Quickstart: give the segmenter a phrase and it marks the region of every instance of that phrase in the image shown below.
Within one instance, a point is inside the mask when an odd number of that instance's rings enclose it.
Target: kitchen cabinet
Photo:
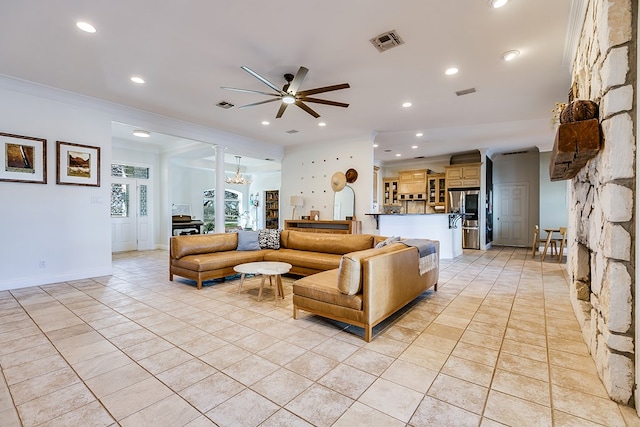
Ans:
[[[384,178],[383,181],[383,205],[400,205],[398,197],[398,178]]]
[[[476,187],[480,187],[480,177],[481,163],[471,163],[469,164],[462,164],[447,166],[445,166],[446,170],[446,184],[447,188]]]
[[[400,171],[398,180],[399,190],[400,194],[422,194],[426,193],[427,187],[427,169],[422,170],[416,170]]]
[[[427,201],[429,206],[445,206],[446,200],[446,181],[445,174],[428,174],[427,177],[427,189],[428,197]]]

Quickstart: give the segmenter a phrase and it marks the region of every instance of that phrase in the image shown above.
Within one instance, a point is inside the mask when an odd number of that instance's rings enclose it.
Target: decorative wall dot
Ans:
[[[336,159],[337,160],[339,160],[338,156]]]
[[[325,193],[326,193],[326,190],[322,191]]]
[[[315,192],[316,191],[312,190],[311,193],[314,194]]]
[[[313,164],[316,162],[314,161],[310,162]]]
[[[322,161],[325,162],[326,162],[326,158],[325,160]]]

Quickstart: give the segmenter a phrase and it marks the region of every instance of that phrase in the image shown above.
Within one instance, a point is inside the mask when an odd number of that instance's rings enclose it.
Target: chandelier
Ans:
[[[227,176],[225,180],[225,183],[230,184],[243,185],[247,185],[252,183],[252,179],[243,177],[241,173],[240,172],[240,156],[236,156],[235,155],[237,164],[236,169],[235,176],[231,177]]]

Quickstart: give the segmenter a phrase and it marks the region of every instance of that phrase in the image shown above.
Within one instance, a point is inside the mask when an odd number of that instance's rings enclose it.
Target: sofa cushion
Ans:
[[[259,232],[259,244],[262,249],[272,249],[276,250],[280,248],[280,240],[281,230],[277,229],[260,229]]]
[[[325,253],[287,249],[281,249],[272,251],[265,253],[264,260],[267,261],[275,261],[286,262],[298,267],[306,268],[314,270],[326,270],[338,268],[341,256],[336,254]]]
[[[266,252],[270,252],[270,250],[248,251],[239,251],[231,250],[231,251],[215,253],[190,255],[172,261],[172,265],[194,271],[200,272],[233,267],[243,263],[262,261]]]
[[[259,236],[258,231],[250,231],[238,230],[238,240],[237,251],[251,251],[260,250],[261,248],[259,244]]]
[[[373,236],[368,234],[350,234],[348,235],[340,234],[313,233],[290,231],[286,240],[282,239],[283,247],[291,249],[342,255],[346,253],[367,249],[373,247]]]
[[[293,294],[339,306],[350,308],[356,310],[362,310],[362,295],[345,295],[338,290],[336,285],[338,272],[337,268],[315,274],[295,281],[293,285]]]
[[[354,295],[361,292],[362,282],[362,260],[377,255],[396,251],[405,248],[405,245],[398,243],[394,243],[383,247],[364,250],[343,255],[341,259],[338,274],[337,287],[340,292],[347,295]]]
[[[219,233],[215,234],[206,234],[178,236],[171,237],[170,243],[171,245],[171,253],[174,259],[179,259],[188,255],[199,254],[203,254],[215,252],[231,251],[236,249],[238,241],[238,235],[235,233]]]

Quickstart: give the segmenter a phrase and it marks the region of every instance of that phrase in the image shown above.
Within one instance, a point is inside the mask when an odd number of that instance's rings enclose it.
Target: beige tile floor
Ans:
[[[166,251],[115,254],[113,276],[0,292],[0,426],[239,426],[480,426],[543,426],[640,425],[634,410],[609,401],[582,338],[568,299],[568,287],[562,263],[528,258],[524,249],[496,248],[485,252],[471,251],[452,261],[442,260],[438,292],[427,291],[409,307],[375,329],[376,338],[369,344],[360,339],[361,330],[307,315],[296,321],[291,317],[291,278],[284,277],[286,300],[275,306],[268,292],[263,302],[256,301],[260,278],[248,278],[241,294],[237,294],[237,280],[213,283],[199,291],[185,279],[168,282]]]

